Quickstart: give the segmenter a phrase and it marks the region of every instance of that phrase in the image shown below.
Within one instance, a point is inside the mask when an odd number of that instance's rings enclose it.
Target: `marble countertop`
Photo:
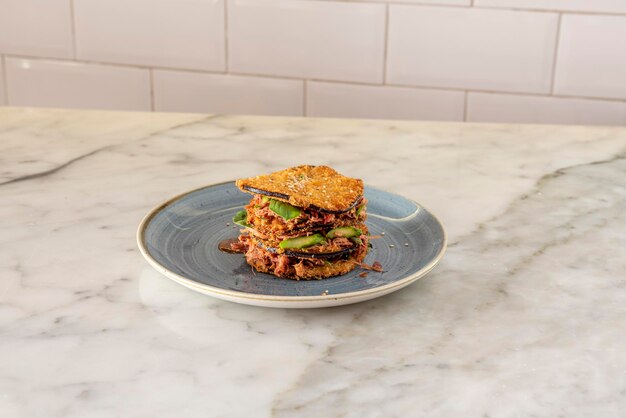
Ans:
[[[575,127],[369,121],[0,108],[0,417],[623,417],[626,412],[626,129],[614,127]],[[415,199],[436,214],[446,226],[450,241],[447,254],[435,270],[406,289],[372,301],[330,309],[294,310],[258,308],[221,301],[192,292],[160,275],[143,260],[135,244],[135,229],[147,210],[169,197],[203,185],[249,176],[302,163],[328,164],[367,183]]]

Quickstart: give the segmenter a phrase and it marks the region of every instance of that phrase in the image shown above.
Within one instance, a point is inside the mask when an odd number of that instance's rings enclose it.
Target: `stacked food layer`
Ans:
[[[244,227],[237,243],[233,244],[234,248],[244,252],[248,263],[257,270],[281,277],[296,279],[319,279],[344,274],[361,264],[368,250],[368,232],[365,224],[366,214],[366,200],[363,196],[363,180],[345,177],[329,167],[304,165],[266,175],[237,180],[236,184],[243,191],[253,195],[249,204],[234,217],[234,222]]]

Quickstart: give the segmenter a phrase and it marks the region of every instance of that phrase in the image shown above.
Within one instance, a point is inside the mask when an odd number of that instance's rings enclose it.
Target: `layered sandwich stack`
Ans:
[[[239,189],[253,195],[249,204],[234,217],[234,222],[244,227],[237,243],[233,244],[234,249],[244,252],[247,261],[255,270],[291,279],[320,279],[347,273],[363,262],[368,249],[368,232],[364,222],[366,218],[366,200],[363,196],[363,180],[343,176],[330,167],[303,165],[260,176],[237,180],[236,184]]]

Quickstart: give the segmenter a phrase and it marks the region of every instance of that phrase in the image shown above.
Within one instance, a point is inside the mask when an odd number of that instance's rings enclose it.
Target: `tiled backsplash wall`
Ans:
[[[172,111],[436,120],[626,125],[626,0],[420,0],[382,1],[266,0],[0,0],[0,104],[11,105]]]

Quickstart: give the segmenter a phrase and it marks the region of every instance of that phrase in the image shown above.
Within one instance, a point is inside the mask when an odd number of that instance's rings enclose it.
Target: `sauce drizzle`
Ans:
[[[231,247],[231,244],[238,242],[238,238],[227,238],[218,243],[218,247],[220,251],[233,254],[236,253],[243,253],[243,251],[241,250],[236,250]]]

